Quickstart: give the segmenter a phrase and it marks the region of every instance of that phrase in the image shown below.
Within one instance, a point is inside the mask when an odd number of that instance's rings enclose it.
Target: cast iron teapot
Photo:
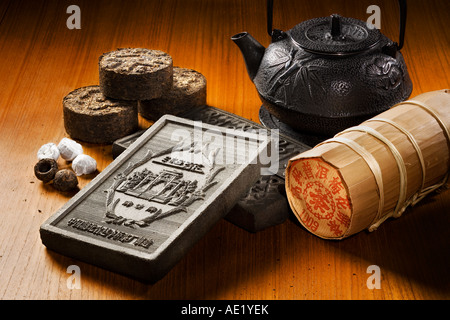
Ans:
[[[333,135],[351,126],[356,125],[388,109],[395,104],[408,98],[412,91],[412,85],[403,56],[400,51],[403,45],[406,21],[406,0],[399,0],[400,16],[400,30],[399,43],[391,41],[377,29],[363,21],[334,14],[329,17],[315,18],[301,23],[286,32],[272,28],[273,0],[267,0],[267,29],[273,41],[266,49],[247,32],[237,33],[232,38],[243,54],[249,76],[254,83],[265,108],[274,116],[295,130],[325,136]]]

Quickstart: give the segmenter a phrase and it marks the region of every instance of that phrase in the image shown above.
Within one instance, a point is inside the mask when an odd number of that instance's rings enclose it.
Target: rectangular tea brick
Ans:
[[[215,223],[226,215],[244,193],[259,178],[261,167],[258,158],[269,147],[270,141],[259,135],[230,130],[172,116],[164,116],[134,142],[102,172],[41,226],[40,231],[42,241],[50,250],[150,283],[156,282],[166,274]]]

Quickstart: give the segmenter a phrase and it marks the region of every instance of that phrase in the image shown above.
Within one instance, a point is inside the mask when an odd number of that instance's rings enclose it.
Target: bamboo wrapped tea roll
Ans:
[[[298,155],[290,160],[286,169],[286,191],[291,208],[304,227],[317,236],[328,239],[342,239],[366,229],[373,231],[388,218],[401,216],[406,208],[416,203],[429,193],[447,184],[450,167],[450,90],[440,90],[422,94],[399,104],[371,119],[337,134],[334,138],[325,141],[312,149]]]

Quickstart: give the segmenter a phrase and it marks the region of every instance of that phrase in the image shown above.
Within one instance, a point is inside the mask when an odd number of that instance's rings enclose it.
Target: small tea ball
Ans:
[[[37,164],[34,167],[34,171],[35,175],[37,178],[45,183],[50,181],[54,179],[55,175],[58,170],[58,166],[56,160],[55,160],[51,158],[46,158],[39,160]]]
[[[73,190],[77,187],[78,183],[78,181],[77,177],[73,171],[68,169],[62,169],[56,173],[54,178],[53,181],[53,185],[56,190],[64,192]]]
[[[58,147],[60,154],[62,158],[68,161],[72,161],[74,159],[79,155],[83,153],[83,149],[81,145],[75,141],[67,138],[63,138],[58,145]]]
[[[56,160],[59,158],[60,154],[60,152],[56,144],[52,143],[47,143],[40,147],[40,148],[37,153],[38,160],[49,158]]]
[[[80,176],[86,174],[90,174],[96,171],[97,169],[97,164],[95,159],[85,154],[80,154],[73,160],[72,164],[72,168],[77,176]]]

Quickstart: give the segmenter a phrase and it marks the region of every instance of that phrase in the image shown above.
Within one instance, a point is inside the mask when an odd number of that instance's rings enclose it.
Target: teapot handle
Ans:
[[[407,5],[406,0],[398,0],[400,15],[399,38],[399,42],[395,44],[397,51],[403,48],[404,42],[406,25],[407,9]],[[284,33],[282,30],[273,29],[273,0],[267,0],[267,30],[268,34],[272,37],[272,41],[277,40],[283,37]]]
[[[273,35],[273,0],[267,0],[266,4],[267,6],[267,31],[270,37],[271,36]]]
[[[274,42],[281,39],[285,37],[285,33],[281,30],[275,29],[272,28],[273,24],[273,0],[267,0],[267,31],[269,35],[272,39],[272,42]]]
[[[404,42],[406,25],[407,11],[407,5],[406,0],[398,0],[400,15],[399,37],[399,41],[397,45],[397,50],[401,50],[403,48]]]

